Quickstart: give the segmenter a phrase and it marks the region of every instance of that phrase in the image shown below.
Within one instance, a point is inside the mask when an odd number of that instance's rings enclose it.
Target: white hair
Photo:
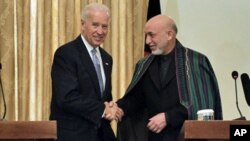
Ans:
[[[90,11],[94,10],[95,11],[106,12],[109,18],[110,16],[110,11],[108,7],[106,5],[97,3],[92,3],[86,6],[85,7],[82,11],[81,14],[81,19],[85,21],[86,20],[90,17],[89,16]]]

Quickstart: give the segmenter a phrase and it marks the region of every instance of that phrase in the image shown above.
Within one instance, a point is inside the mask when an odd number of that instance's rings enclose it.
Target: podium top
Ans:
[[[3,121],[1,122],[0,123],[0,139],[45,139],[56,140],[57,138],[56,121]]]
[[[186,120],[184,123],[180,134],[179,141],[190,140],[199,139],[212,140],[216,139],[217,140],[229,140],[230,136],[230,125],[250,125],[250,121],[244,120],[218,120],[204,121],[190,120]]]

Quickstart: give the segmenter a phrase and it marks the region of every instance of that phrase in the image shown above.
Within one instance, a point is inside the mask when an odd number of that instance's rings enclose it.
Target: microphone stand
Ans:
[[[4,94],[2,82],[1,75],[2,64],[0,62],[0,86],[3,100],[4,106],[4,112],[2,118],[0,119],[2,122],[5,118],[6,114],[7,109],[6,111],[7,107],[6,109],[6,103]]]
[[[240,118],[234,119],[237,120],[245,120],[247,119],[243,116],[242,115],[242,114],[239,107],[238,103],[238,99],[237,88],[237,83],[236,79],[234,79],[235,81],[235,86],[236,100],[236,106],[238,111],[240,115]]]

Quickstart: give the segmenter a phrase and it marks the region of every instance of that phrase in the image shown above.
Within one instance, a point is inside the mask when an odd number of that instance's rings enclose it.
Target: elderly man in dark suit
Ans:
[[[110,19],[110,13],[107,6],[100,4],[90,4],[85,7],[81,15],[81,34],[74,40],[59,47],[55,53],[52,68],[52,91],[53,89],[51,104],[51,111],[50,120],[56,120],[57,122],[58,141],[115,141],[115,136],[111,127],[110,124],[109,118],[105,117],[106,113],[112,112],[111,108],[105,104],[105,101],[112,101],[111,88],[112,58],[105,50],[100,47],[107,35]]]

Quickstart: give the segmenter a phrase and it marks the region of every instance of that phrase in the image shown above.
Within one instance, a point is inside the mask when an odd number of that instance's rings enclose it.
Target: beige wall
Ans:
[[[234,81],[231,76],[232,71],[235,70],[239,72],[239,77],[237,80],[238,92],[239,106],[243,115],[249,120],[250,118],[250,108],[247,104],[245,99],[240,78],[241,73],[247,73],[250,75],[250,0],[161,0],[162,13],[169,15],[176,21],[179,31],[178,38],[184,46],[194,49],[204,54],[209,58],[212,65],[217,76],[221,94],[224,118],[226,121],[240,117],[235,104],[235,96]]]

